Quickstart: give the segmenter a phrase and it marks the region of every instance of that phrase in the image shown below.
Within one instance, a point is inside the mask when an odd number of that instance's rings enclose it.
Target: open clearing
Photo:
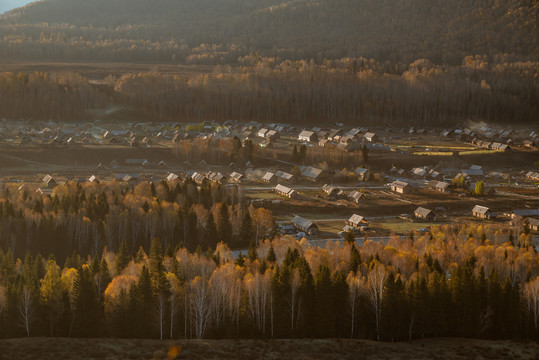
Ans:
[[[530,342],[500,341],[448,338],[418,340],[411,342],[387,343],[364,340],[335,339],[263,340],[171,340],[103,339],[37,338],[14,339],[0,340],[0,359],[165,359],[296,359],[442,359],[446,360],[461,359],[537,359],[539,352],[539,344]],[[177,349],[179,355],[173,356]]]

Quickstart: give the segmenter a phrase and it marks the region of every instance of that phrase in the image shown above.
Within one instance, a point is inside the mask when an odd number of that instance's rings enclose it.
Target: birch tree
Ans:
[[[361,283],[359,278],[352,272],[350,272],[347,278],[347,281],[349,289],[349,301],[351,316],[351,326],[350,337],[353,338],[354,334],[355,317],[356,313],[357,301],[360,293],[361,287]]]
[[[538,327],[539,306],[539,276],[529,282],[525,286],[525,296],[527,301],[528,307],[528,311],[533,314],[533,318],[534,326],[537,331]]]
[[[198,276],[189,282],[189,290],[192,320],[196,338],[201,340],[204,336],[204,334],[211,317],[211,313],[210,288],[208,280]]]
[[[19,304],[18,306],[20,318],[21,323],[25,330],[27,336],[30,336],[30,326],[34,320],[35,307],[34,306],[34,291],[28,285],[24,285],[22,289],[21,296],[19,300]]]
[[[382,311],[382,302],[384,294],[384,284],[386,276],[386,270],[384,265],[378,262],[375,262],[370,271],[368,275],[366,286],[366,291],[369,302],[370,307],[375,317],[376,331],[377,340],[380,340],[379,332],[379,328]]]

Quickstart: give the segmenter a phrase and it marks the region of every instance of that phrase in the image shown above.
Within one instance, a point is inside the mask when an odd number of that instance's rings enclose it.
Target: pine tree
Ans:
[[[329,337],[333,335],[335,330],[335,325],[334,321],[335,319],[333,299],[334,295],[331,280],[329,268],[325,265],[320,265],[318,270],[314,278],[316,311],[315,310],[316,318],[316,323],[315,325],[317,337]]]
[[[90,269],[87,265],[83,265],[78,268],[73,281],[72,296],[73,322],[72,335],[78,337],[96,337],[100,332],[101,313],[95,285]]]
[[[151,276],[148,268],[144,265],[142,269],[141,274],[138,281],[136,295],[137,318],[136,321],[136,333],[138,337],[147,338],[151,336],[152,320],[154,301]]]
[[[356,243],[352,244],[351,243],[350,250],[351,254],[350,259],[350,271],[355,272],[353,273],[357,272],[361,263],[361,257],[359,252],[355,244]]]
[[[219,234],[224,243],[229,244],[231,240],[232,236],[232,230],[229,217],[228,205],[224,202],[220,203],[219,219],[218,224],[217,229],[218,227]]]
[[[258,257],[257,248],[255,243],[254,240],[251,240],[248,251],[248,259],[252,262],[254,262]]]
[[[267,262],[271,264],[275,264],[276,260],[276,255],[272,244],[271,244],[266,258]]]
[[[219,233],[218,233],[216,224],[212,213],[210,213],[206,226],[206,243],[209,249],[215,249],[219,241]]]
[[[364,168],[367,167],[369,158],[369,151],[366,145],[367,144],[363,144],[362,148],[361,149],[361,156],[363,165],[362,165]]]
[[[355,244],[355,238],[353,233],[351,232],[353,231],[347,231],[344,239],[345,243],[348,243]]]
[[[131,260],[131,257],[128,252],[127,247],[126,241],[124,239],[121,244],[118,252],[116,255],[115,268],[116,266],[116,274],[120,274],[127,266]]]
[[[240,235],[239,233],[240,241],[240,245],[250,244],[254,238],[254,231],[253,224],[249,211],[245,211],[240,229]]]
[[[139,264],[145,261],[147,257],[147,256],[142,246],[140,246],[139,249],[136,254],[135,259],[135,263]]]

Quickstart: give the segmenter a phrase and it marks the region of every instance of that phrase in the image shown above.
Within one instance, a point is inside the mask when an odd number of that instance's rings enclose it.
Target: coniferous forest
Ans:
[[[51,195],[30,194],[21,189],[5,188],[0,201],[0,223],[2,247],[0,254],[0,337],[33,336],[160,338],[251,338],[348,337],[393,341],[446,336],[497,339],[536,339],[538,335],[539,289],[539,258],[530,243],[530,235],[525,229],[502,244],[489,241],[497,234],[488,227],[457,224],[433,227],[430,233],[391,238],[387,244],[366,240],[360,245],[350,238],[342,245],[330,242],[323,246],[312,246],[306,241],[278,235],[270,211],[243,207],[237,193],[204,183],[200,188],[188,181],[171,186],[164,182],[156,186],[142,183],[133,188],[121,188],[111,183],[80,185],[72,182],[57,186]],[[248,247],[244,254],[234,256],[230,248]]]

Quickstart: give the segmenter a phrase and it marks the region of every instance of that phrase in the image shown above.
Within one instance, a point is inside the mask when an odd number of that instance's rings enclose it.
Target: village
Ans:
[[[18,183],[18,191],[31,191],[43,196],[51,195],[58,184],[70,181],[81,183],[111,181],[131,187],[141,182],[179,182],[189,178],[199,185],[205,182],[217,182],[228,187],[235,187],[243,202],[272,211],[281,233],[307,239],[311,242],[342,241],[350,234],[359,242],[366,240],[387,241],[391,235],[410,236],[414,233],[428,232],[431,226],[474,222],[499,228],[495,241],[503,242],[524,229],[533,233],[533,244],[539,249],[539,150],[536,146],[538,129],[495,128],[481,123],[455,129],[369,128],[329,124],[318,127],[303,127],[284,124],[241,123],[234,121],[187,124],[173,123],[103,123],[99,122],[73,123],[37,122],[24,124],[3,120],[0,124],[0,185]]]

